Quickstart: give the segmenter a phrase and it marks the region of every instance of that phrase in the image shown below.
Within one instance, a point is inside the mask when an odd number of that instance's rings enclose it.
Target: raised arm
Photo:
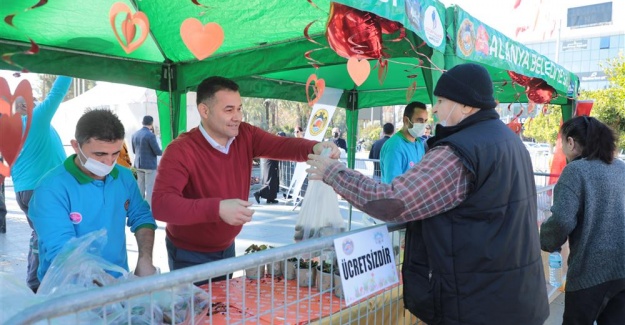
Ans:
[[[37,106],[33,114],[43,121],[50,123],[53,117],[68,91],[72,81],[72,78],[64,76],[58,76],[46,98]]]

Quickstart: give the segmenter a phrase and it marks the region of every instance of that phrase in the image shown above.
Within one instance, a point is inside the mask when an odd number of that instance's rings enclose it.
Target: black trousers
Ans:
[[[620,279],[600,284],[589,288],[565,293],[565,309],[563,319],[563,325],[591,325],[596,321],[598,325],[621,325],[625,324],[625,279]]]

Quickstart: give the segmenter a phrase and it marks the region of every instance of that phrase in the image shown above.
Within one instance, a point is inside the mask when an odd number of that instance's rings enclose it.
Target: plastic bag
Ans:
[[[2,288],[0,291],[0,311],[0,324],[4,324],[7,320],[16,315],[29,306],[42,302],[44,299],[35,295],[26,285],[24,281],[16,279],[15,277],[8,273],[0,272],[0,283],[2,283]]]
[[[345,231],[345,224],[339,209],[337,195],[331,187],[321,181],[313,180],[309,182],[308,186],[295,228],[294,240],[298,241],[332,235]],[[329,150],[324,149],[321,155],[327,157],[329,156]]]
[[[43,279],[38,290],[38,295],[50,295],[59,296],[82,291],[91,288],[109,285],[118,282],[115,276],[127,277],[128,272],[124,269],[114,264],[107,261],[100,257],[102,248],[105,246],[107,240],[106,235],[106,230],[102,229],[90,233],[78,238],[74,238],[65,244],[59,253],[52,262]]]

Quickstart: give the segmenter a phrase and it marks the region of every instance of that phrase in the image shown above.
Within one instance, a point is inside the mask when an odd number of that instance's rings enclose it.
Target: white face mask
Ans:
[[[414,123],[410,121],[408,122],[412,124],[412,127],[407,130],[410,134],[410,135],[416,139],[417,138],[421,137],[425,132],[426,126],[428,124],[424,123]]]
[[[115,162],[110,166],[91,158],[87,157],[82,151],[79,144],[78,149],[79,147],[80,154],[88,159],[83,163],[79,156],[79,160],[85,169],[98,176],[103,177],[109,174],[115,166],[116,164]]]
[[[437,123],[444,127],[447,127],[448,125],[448,120],[451,115],[455,109],[457,105],[458,104],[454,104],[454,105],[450,111],[445,119],[442,119]]]

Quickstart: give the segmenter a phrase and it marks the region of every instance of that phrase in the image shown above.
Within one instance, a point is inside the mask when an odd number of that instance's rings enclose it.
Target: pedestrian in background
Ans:
[[[385,123],[383,126],[383,134],[382,138],[374,142],[370,151],[369,155],[369,159],[374,159],[379,160],[374,162],[374,179],[379,180],[381,179],[381,175],[380,162],[379,162],[381,150],[385,142],[393,135],[394,131],[394,125],[391,123]]]
[[[260,203],[260,198],[266,199],[266,204],[276,204],[280,202],[276,200],[279,189],[279,161],[273,159],[261,158],[261,170],[263,187],[258,191],[253,194],[257,203]],[[284,137],[287,135],[283,132],[278,132],[277,135]]]
[[[142,122],[143,128],[134,133],[132,137],[132,149],[135,156],[134,166],[135,166],[139,188],[141,195],[152,206],[152,194],[156,177],[157,161],[157,156],[162,155],[162,151],[156,139],[153,127],[153,117],[149,115],[145,115]]]

